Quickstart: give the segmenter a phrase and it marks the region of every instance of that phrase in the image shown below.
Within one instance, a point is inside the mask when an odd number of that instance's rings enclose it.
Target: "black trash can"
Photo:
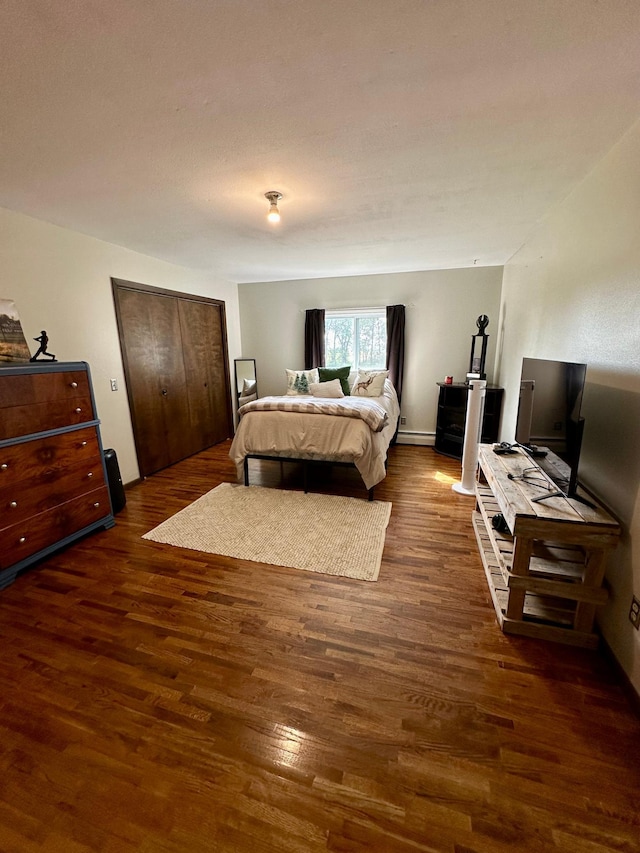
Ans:
[[[108,486],[114,515],[121,511],[126,504],[126,499],[125,492],[121,477],[116,453],[114,449],[105,449],[104,456]]]

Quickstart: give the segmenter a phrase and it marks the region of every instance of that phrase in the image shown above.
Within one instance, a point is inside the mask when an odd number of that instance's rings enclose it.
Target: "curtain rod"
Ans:
[[[347,314],[371,312],[375,312],[377,313],[386,311],[386,306],[378,306],[376,307],[357,307],[351,308],[325,309],[325,312],[334,314],[341,313]]]

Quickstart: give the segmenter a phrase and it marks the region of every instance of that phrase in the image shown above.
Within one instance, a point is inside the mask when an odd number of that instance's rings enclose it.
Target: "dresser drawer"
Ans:
[[[104,486],[49,510],[6,528],[0,534],[0,569],[5,569],[71,535],[94,522],[111,514],[108,489]]]
[[[95,416],[90,396],[77,396],[63,399],[25,405],[18,405],[0,409],[0,440],[9,439],[23,435],[27,435],[94,420]]]
[[[104,484],[104,473],[101,454],[96,454],[90,461],[83,460],[67,467],[42,469],[40,473],[28,479],[24,479],[7,486],[0,486],[0,531],[19,522],[100,487]]]
[[[43,368],[41,372],[0,376],[0,409],[17,405],[26,405],[90,396],[89,379],[86,371],[57,371]]]
[[[43,476],[57,472],[81,462],[90,465],[100,454],[100,449],[97,428],[93,426],[56,435],[39,438],[0,448],[0,491],[4,491],[5,487],[27,480],[37,480]]]

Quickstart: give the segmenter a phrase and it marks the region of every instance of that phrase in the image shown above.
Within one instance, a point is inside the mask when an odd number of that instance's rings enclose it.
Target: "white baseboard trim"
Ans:
[[[429,433],[413,431],[399,430],[397,438],[397,443],[400,444],[430,446],[434,446],[435,440],[435,433]]]

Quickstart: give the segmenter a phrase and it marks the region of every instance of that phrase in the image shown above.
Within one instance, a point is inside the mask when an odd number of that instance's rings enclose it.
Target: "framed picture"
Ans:
[[[0,299],[0,365],[5,364],[30,362],[31,355],[20,321],[15,304],[12,300]]]

